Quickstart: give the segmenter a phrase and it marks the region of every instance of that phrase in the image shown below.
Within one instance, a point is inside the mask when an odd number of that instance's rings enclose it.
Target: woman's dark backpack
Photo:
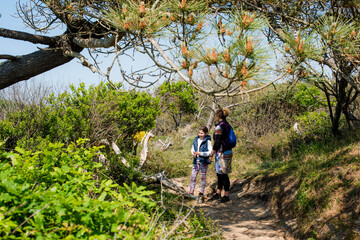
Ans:
[[[226,148],[231,148],[231,149],[235,147],[236,145],[236,136],[234,131],[230,124],[225,122],[224,122],[219,123],[225,125],[225,126],[227,130],[227,134],[228,136],[224,144],[225,144]]]

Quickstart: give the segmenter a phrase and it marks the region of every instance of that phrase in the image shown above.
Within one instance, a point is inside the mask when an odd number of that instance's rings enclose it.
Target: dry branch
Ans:
[[[148,143],[151,137],[152,139],[155,135],[151,133],[151,131],[147,133],[144,138],[143,147],[140,153],[140,162],[137,168],[137,170],[141,169],[142,167],[145,163],[147,159],[148,147]]]
[[[31,218],[47,207],[49,204],[46,204],[45,206],[38,210],[34,213],[28,217],[28,218],[15,228],[12,232],[13,235],[17,230],[19,228],[23,225]]]
[[[196,199],[196,197],[194,195],[190,194],[181,186],[179,186],[175,183],[174,183],[169,179],[165,176],[163,172],[149,176],[143,175],[142,178],[143,181],[147,183],[157,183],[157,182],[162,184],[166,187],[188,198]]]
[[[93,38],[85,39],[79,37],[75,37],[73,40],[74,43],[84,48],[106,48],[113,47],[116,43],[117,42],[121,40],[124,35],[125,37],[125,33],[120,34],[122,35],[113,35],[110,37],[106,37],[103,39],[97,39]]]
[[[159,173],[149,176],[146,175],[141,172],[138,172],[142,175],[141,180],[147,183],[160,183],[166,187],[185,197],[195,199],[197,198],[194,195],[190,194],[181,186],[179,186],[166,177],[163,172]],[[113,142],[112,141],[111,146],[112,148],[117,155],[121,153],[121,152],[117,145]],[[110,143],[106,139],[102,139],[99,143],[101,145],[105,145],[110,147]],[[122,157],[121,160],[124,165],[129,168],[130,167],[125,158]],[[149,132],[147,137],[150,139],[150,136],[154,136],[153,134]],[[139,171],[140,167],[138,167],[135,171]]]
[[[99,141],[99,142],[100,145],[104,145],[112,148],[116,155],[117,155],[121,154],[121,150],[119,148],[116,144],[117,143],[112,142],[111,145],[107,139],[103,139]],[[120,157],[120,160],[123,164],[125,166],[128,168],[130,167],[129,163],[127,161],[124,157]],[[107,161],[102,158],[106,156],[100,155],[99,158],[99,160],[105,162],[103,161]]]
[[[16,59],[16,57],[11,55],[3,54],[4,55],[0,55],[0,59],[17,60]]]
[[[166,139],[165,142],[162,142],[159,138],[159,141],[162,145],[163,146],[159,149],[162,151],[166,151],[171,145],[172,147],[172,143]]]
[[[94,73],[98,72],[98,71],[84,56],[79,53],[72,51],[65,51],[65,54],[64,55],[69,57],[78,58],[81,62],[83,66],[87,67]]]
[[[169,188],[178,193],[186,197],[191,198],[195,198],[194,195],[187,193],[185,189],[181,186],[179,186],[175,183],[174,183],[163,174],[165,173],[159,173],[149,176],[142,174],[142,178],[146,183],[158,182],[165,186],[165,187]],[[155,136],[150,132],[145,135],[144,139],[143,148],[140,155],[140,160],[141,160],[137,169],[137,170],[141,169],[147,158],[148,146],[149,139]],[[171,146],[171,143],[166,144],[170,146],[167,147]]]
[[[8,29],[0,28],[0,36],[2,37],[19,40],[30,42],[36,44],[43,44],[51,46],[56,45],[56,40],[57,42],[58,37],[51,37],[33,34],[28,33],[19,31],[12,30]]]

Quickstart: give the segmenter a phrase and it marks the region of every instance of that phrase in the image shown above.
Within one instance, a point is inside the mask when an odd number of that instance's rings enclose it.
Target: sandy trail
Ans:
[[[290,240],[294,239],[286,228],[282,227],[280,222],[273,215],[266,203],[266,199],[262,199],[257,195],[252,196],[250,191],[244,194],[243,183],[239,182],[233,182],[231,188],[230,197],[231,201],[227,203],[220,203],[217,201],[208,201],[205,197],[205,202],[197,205],[197,210],[203,211],[205,216],[211,218],[221,228],[224,239],[235,240],[246,240],[250,239],[254,240]],[[178,184],[182,184],[188,192],[188,184],[184,183],[184,179],[177,179]],[[211,192],[211,189],[206,189],[205,196],[207,192]],[[198,192],[198,188],[197,187],[195,191],[196,196]],[[210,194],[208,194],[208,198],[210,198]]]

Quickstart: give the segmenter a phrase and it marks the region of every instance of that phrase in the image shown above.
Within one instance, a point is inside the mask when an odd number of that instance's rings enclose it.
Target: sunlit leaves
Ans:
[[[86,140],[81,139],[75,144],[71,144],[66,148],[61,144],[53,144],[45,146],[35,153],[21,151],[18,155],[19,160],[17,165],[13,166],[7,163],[11,160],[5,157],[8,153],[1,150],[0,172],[1,176],[0,185],[0,237],[5,238],[10,235],[20,238],[33,238],[46,236],[47,239],[67,238],[74,239],[88,239],[111,238],[120,239],[131,237],[140,238],[146,234],[152,235],[149,214],[143,209],[149,209],[155,204],[147,197],[154,193],[133,183],[130,188],[127,184],[123,188],[109,179],[100,180],[94,177],[99,166],[93,160],[99,150],[99,147],[87,148],[82,147]],[[33,156],[37,158],[34,162]]]

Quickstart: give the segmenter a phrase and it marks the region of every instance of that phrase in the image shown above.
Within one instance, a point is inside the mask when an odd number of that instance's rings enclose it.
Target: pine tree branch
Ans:
[[[42,44],[51,46],[55,46],[59,37],[51,37],[33,34],[31,34],[24,32],[6,29],[4,28],[0,28],[0,36],[2,37],[25,41],[30,42],[36,44]]]

